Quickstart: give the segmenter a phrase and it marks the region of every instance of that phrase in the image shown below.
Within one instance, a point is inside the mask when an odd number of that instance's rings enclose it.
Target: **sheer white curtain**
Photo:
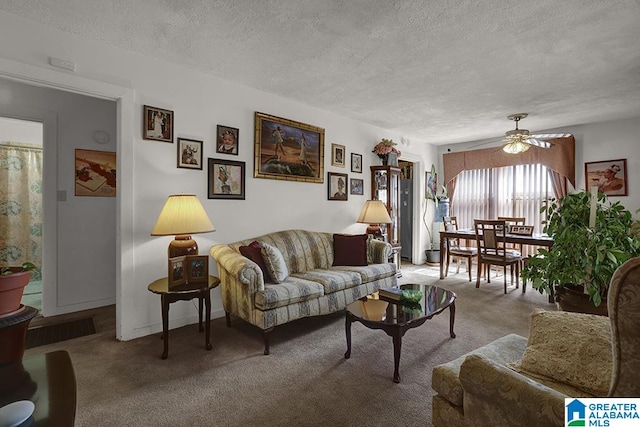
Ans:
[[[526,225],[534,225],[534,233],[541,233],[543,217],[540,211],[547,200],[554,197],[551,179],[548,168],[539,164],[527,164],[497,168],[463,171],[457,177],[456,189],[451,204],[451,215],[458,217],[459,228],[473,228],[473,219],[493,219],[499,216],[520,217],[526,218]]]

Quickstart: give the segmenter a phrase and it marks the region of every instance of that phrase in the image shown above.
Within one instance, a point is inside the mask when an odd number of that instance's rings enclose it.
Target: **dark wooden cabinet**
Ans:
[[[394,246],[398,246],[401,244],[400,239],[400,185],[401,169],[393,166],[371,166],[371,198],[382,201],[386,206],[392,221],[391,224],[382,225],[382,232],[388,242]]]

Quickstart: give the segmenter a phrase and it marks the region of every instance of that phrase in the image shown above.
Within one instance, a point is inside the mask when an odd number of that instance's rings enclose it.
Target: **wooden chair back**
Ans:
[[[510,227],[509,232],[511,234],[530,236],[534,233],[533,232],[534,227],[529,225],[514,225]]]

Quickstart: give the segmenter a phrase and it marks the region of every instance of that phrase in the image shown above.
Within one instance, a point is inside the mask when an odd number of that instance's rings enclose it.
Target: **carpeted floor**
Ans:
[[[29,350],[26,355],[61,349],[69,351],[74,365],[78,389],[77,426],[118,426],[122,425],[167,426],[431,426],[431,370],[436,365],[450,360],[509,333],[528,335],[529,314],[535,307],[556,310],[543,295],[531,290],[524,294],[510,286],[508,294],[503,294],[502,279],[496,278],[476,290],[475,283],[468,283],[465,271],[442,280],[438,280],[438,270],[421,266],[404,267],[400,283],[429,283],[453,290],[457,293],[455,330],[457,338],[451,339],[448,332],[449,312],[437,316],[404,335],[400,368],[402,383],[392,383],[393,353],[391,338],[379,330],[370,330],[358,323],[352,325],[352,358],[344,360],[346,348],[343,313],[299,320],[279,327],[272,333],[271,355],[264,357],[261,335],[257,329],[236,318],[228,329],[223,318],[212,320],[212,351],[204,351],[204,336],[192,325],[170,331],[170,351],[168,360],[160,360],[162,342],[157,334],[126,342],[116,342],[114,309],[95,317],[99,333]]]

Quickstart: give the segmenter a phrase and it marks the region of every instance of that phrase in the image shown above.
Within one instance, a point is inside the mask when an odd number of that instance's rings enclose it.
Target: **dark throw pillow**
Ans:
[[[333,243],[334,255],[333,266],[367,266],[367,242],[368,238],[367,234],[356,235],[333,234]]]
[[[256,241],[252,241],[249,245],[245,246],[240,246],[239,250],[242,255],[256,263],[262,271],[263,275],[263,279],[266,280],[270,277],[267,272],[267,270],[262,254],[260,243]]]

